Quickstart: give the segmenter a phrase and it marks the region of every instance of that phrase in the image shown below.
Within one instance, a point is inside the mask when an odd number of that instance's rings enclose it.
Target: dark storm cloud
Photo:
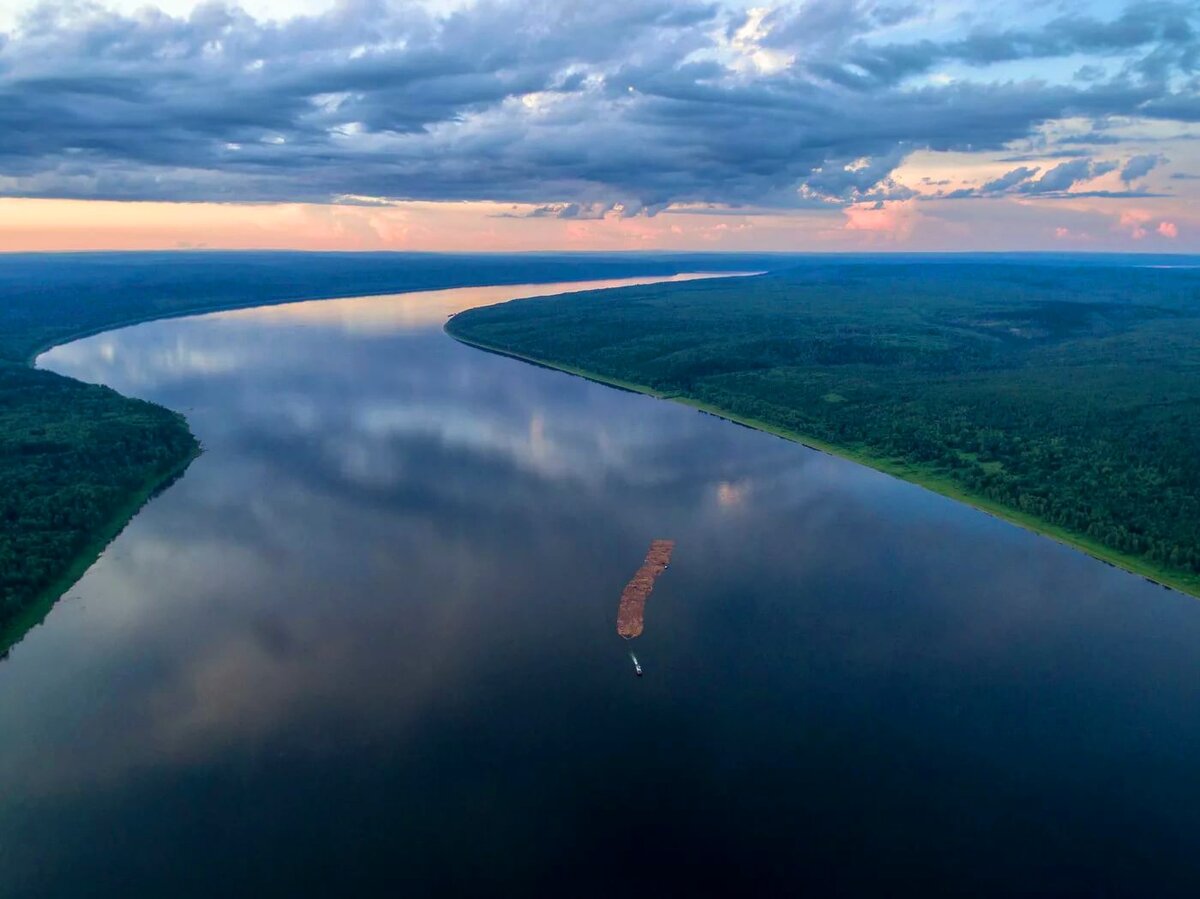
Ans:
[[[1122,181],[1127,184],[1146,175],[1164,161],[1163,157],[1158,154],[1145,154],[1134,156],[1128,160],[1122,169],[1120,176]]]
[[[1198,120],[1196,3],[1138,3],[1110,20],[1069,14],[1035,29],[972,32],[950,41],[881,42],[878,32],[926,15],[928,5],[827,0],[785,5],[766,16],[760,48],[745,48],[746,14],[699,0],[485,0],[441,16],[412,3],[350,0],[324,15],[268,24],[217,2],[181,19],[150,11],[130,18],[95,7],[43,5],[0,42],[0,194],[151,199],[326,201],[343,196],[446,200],[485,199],[537,205],[535,215],[584,218],[609,213],[652,214],[675,202],[787,207],[896,199],[912,195],[889,176],[912,150],[1001,150],[1046,122],[1072,115],[1100,122],[1113,115]],[[1061,84],[986,75],[991,63],[1074,56],[1093,53],[1112,62],[1115,74]],[[1083,158],[991,190],[1053,194],[1098,174],[1097,164]],[[923,76],[947,62],[979,69],[979,77],[940,84]],[[763,65],[754,50],[772,51],[780,62]]]
[[[1060,144],[1068,144],[1098,146],[1110,146],[1120,144],[1123,140],[1115,135],[1092,131],[1086,134],[1069,136],[1065,137],[1060,140]]]
[[[1116,169],[1118,164],[1114,162],[1105,162],[1097,163],[1087,157],[1064,162],[1049,170],[1036,181],[1027,181],[1018,187],[1021,192],[1029,194],[1041,194],[1065,192],[1078,183],[1093,179]]]
[[[838,27],[828,27],[828,33],[846,40],[825,57],[809,55],[808,67],[836,83],[864,88],[896,84],[908,77],[930,71],[935,66],[952,62],[981,66],[1020,61],[1070,57],[1076,54],[1110,55],[1142,50],[1129,61],[1128,72],[1161,77],[1176,69],[1194,73],[1200,60],[1200,45],[1195,24],[1197,5],[1193,2],[1146,2],[1130,4],[1116,19],[1104,20],[1077,13],[1066,14],[1034,29],[1026,28],[978,30],[964,37],[943,41],[925,40],[903,43],[873,44],[859,38],[888,6],[864,0],[813,0],[796,10],[782,9],[773,14],[779,25],[768,40],[783,47],[827,23],[838,22]],[[1088,66],[1083,81],[1103,80],[1103,67]]]
[[[1122,168],[1121,179],[1126,183],[1147,173],[1157,165],[1161,158],[1157,156],[1133,156],[1122,167],[1118,161],[1096,161],[1090,158],[1072,158],[1053,167],[1035,179],[1041,168],[1022,166],[1011,170],[977,188],[968,187],[949,192],[937,198],[946,199],[959,199],[1001,196],[1007,194],[1022,194],[1046,199],[1092,197],[1121,198],[1148,197],[1162,195],[1142,190],[1125,190],[1117,191],[1101,189],[1077,190],[1073,188]],[[1125,172],[1136,172],[1131,178],[1125,178]]]
[[[1071,158],[1088,157],[1092,151],[1084,149],[1065,149],[1061,146],[1056,146],[1052,151],[1044,147],[1041,151],[1009,154],[999,158],[998,162],[1013,163],[1023,163],[1044,160],[1047,155],[1063,158]]]
[[[1032,178],[1040,169],[1036,167],[1021,166],[1006,173],[998,178],[984,184],[981,191],[989,193],[1005,191]]]

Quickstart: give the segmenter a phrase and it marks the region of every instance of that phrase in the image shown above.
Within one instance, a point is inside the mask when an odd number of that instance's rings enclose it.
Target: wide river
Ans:
[[[962,894],[1197,895],[1200,876],[1200,603],[889,476],[684,408],[459,345],[440,330],[449,312],[557,287],[471,289],[288,305],[149,323],[87,338],[44,354],[39,365],[185,411],[206,450],[179,481],[149,503],[46,619],[0,663],[0,895],[23,897],[481,895],[780,895],[813,886],[823,893],[901,895],[914,884]],[[645,635],[627,645],[614,631],[619,594],[656,537],[678,541],[673,561],[647,604]],[[634,677],[632,647],[646,674]]]

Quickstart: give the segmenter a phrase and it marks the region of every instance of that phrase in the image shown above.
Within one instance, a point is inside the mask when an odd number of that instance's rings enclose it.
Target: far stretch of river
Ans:
[[[288,305],[143,324],[81,340],[43,355],[40,365],[184,411],[207,450],[180,480],[146,507],[48,617],[0,665],[0,897],[192,896],[557,895],[576,896],[899,894],[919,881],[932,894],[1200,895],[1200,604],[905,482],[706,415],[457,344],[440,330],[449,312],[551,288],[488,288]],[[674,556],[646,604],[644,634],[628,645],[615,634],[618,599],[655,537],[675,540]]]

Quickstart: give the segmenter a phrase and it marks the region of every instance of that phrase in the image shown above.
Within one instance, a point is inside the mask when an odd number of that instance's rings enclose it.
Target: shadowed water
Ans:
[[[0,896],[443,895],[779,894],[817,885],[831,892],[891,895],[912,884],[965,894],[1192,895],[1200,882],[1200,604],[970,509],[867,469],[690,410],[457,345],[440,331],[447,312],[532,291],[503,288],[304,304],[151,323],[83,340],[43,355],[41,365],[185,411],[207,451],[173,487],[150,503],[50,615],[0,666]],[[647,605],[645,634],[629,645],[614,632],[620,592],[657,536],[678,544]],[[630,647],[646,672],[633,676]]]

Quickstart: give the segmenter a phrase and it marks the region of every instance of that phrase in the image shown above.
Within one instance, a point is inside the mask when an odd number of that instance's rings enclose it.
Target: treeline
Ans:
[[[1135,559],[1194,591],[1200,590],[1200,290],[1200,271],[1132,268],[1038,267],[987,264],[866,266],[827,264],[753,279],[633,288],[608,293],[530,300],[459,314],[447,325],[451,333],[479,343],[695,399],[726,411],[834,445],[929,482],[941,482]]]
[[[757,254],[554,254],[501,256],[492,254],[235,252],[171,252],[52,254],[0,254],[0,357],[23,361],[29,353],[64,339],[127,322],[210,310],[317,298],[355,296],[481,285],[497,285],[674,274],[687,271],[756,270],[779,266],[781,257]]]

